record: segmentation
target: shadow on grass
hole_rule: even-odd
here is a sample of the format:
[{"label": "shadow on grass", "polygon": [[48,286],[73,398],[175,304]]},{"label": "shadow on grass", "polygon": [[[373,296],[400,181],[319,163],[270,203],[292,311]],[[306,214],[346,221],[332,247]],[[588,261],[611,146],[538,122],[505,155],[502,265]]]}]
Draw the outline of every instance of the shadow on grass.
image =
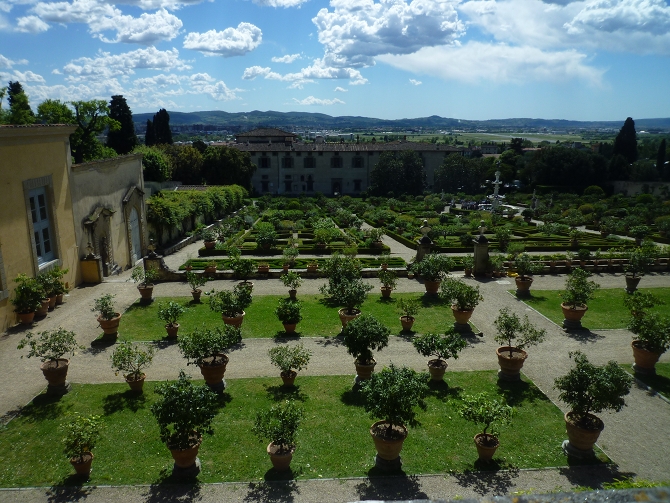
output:
[{"label": "shadow on grass", "polygon": [[56,484],[45,491],[48,503],[64,503],[75,502],[87,499],[93,491],[93,487],[81,487],[88,479],[88,477],[72,474],[61,480]]},{"label": "shadow on grass", "polygon": [[129,389],[123,392],[113,393],[108,395],[103,398],[103,410],[105,415],[110,415],[127,409],[136,412],[141,409],[144,409],[146,405],[146,397],[144,393],[140,393]]},{"label": "shadow on grass", "polygon": [[375,304],[379,304],[385,306],[392,306],[396,305],[397,301],[397,299],[389,297],[389,298],[380,297],[375,300]]},{"label": "shadow on grass", "polygon": [[527,402],[532,403],[536,401],[549,401],[549,399],[536,387],[531,384],[524,381],[505,381],[499,378],[498,383],[498,393],[504,396],[506,403],[511,406],[517,406]]},{"label": "shadow on grass", "polygon": [[360,407],[364,407],[366,402],[364,395],[358,390],[358,387],[354,387],[353,389],[349,389],[342,392],[340,396],[340,400],[344,405],[351,406]]},{"label": "shadow on grass", "polygon": [[374,467],[368,471],[368,478],[355,486],[355,489],[358,494],[360,500],[412,500],[416,499],[427,500],[428,496],[421,488],[419,477],[413,475],[409,476],[401,471],[394,475],[390,475]]},{"label": "shadow on grass", "polygon": [[559,468],[559,473],[569,481],[574,486],[584,487],[592,489],[602,489],[604,484],[637,476],[632,472],[625,472],[619,471],[616,465],[601,462],[597,464],[585,465],[572,465],[568,467]]},{"label": "shadow on grass", "polygon": [[646,390],[649,395],[660,394],[670,399],[670,379],[660,375],[646,375],[638,373],[634,373],[635,380],[635,385],[640,389]]},{"label": "shadow on grass", "polygon": [[276,472],[273,468],[265,473],[265,481],[249,483],[247,493],[242,501],[252,503],[289,503],[293,502],[295,498],[295,494],[299,494],[299,487],[293,479],[295,475],[291,469],[285,472]]},{"label": "shadow on grass", "polygon": [[479,495],[494,494],[508,494],[510,489],[515,484],[514,479],[518,478],[519,474],[519,470],[503,461],[494,459],[489,462],[482,462],[478,460],[474,462],[474,466],[475,470],[467,470],[463,472],[453,473],[450,475],[455,478],[460,486],[470,489]]},{"label": "shadow on grass", "polygon": [[330,297],[323,297],[318,300],[318,302],[326,307],[331,308],[340,308],[342,307],[337,301]]},{"label": "shadow on grass", "polygon": [[440,400],[444,400],[452,398],[459,398],[461,393],[462,389],[461,387],[450,387],[446,381],[436,381],[430,380],[428,383],[429,390],[429,394],[434,397]]},{"label": "shadow on grass", "polygon": [[447,306],[451,304],[441,298],[440,298],[438,294],[428,294],[426,293],[416,298],[420,301],[423,308],[429,308],[434,307]]},{"label": "shadow on grass", "polygon": [[190,483],[184,483],[183,480],[179,480],[172,477],[171,468],[162,470],[160,478],[154,483],[149,486],[147,493],[143,495],[145,498],[145,503],[183,503],[202,500],[201,489],[201,485],[197,480]]},{"label": "shadow on grass", "polygon": [[48,420],[58,419],[65,414],[66,408],[70,408],[70,405],[66,406],[60,402],[61,397],[42,394],[37,396],[27,405],[21,409],[21,416],[32,421],[38,422]]},{"label": "shadow on grass", "polygon": [[287,387],[279,385],[267,386],[265,386],[268,398],[276,402],[278,401],[290,399],[296,400],[304,402],[308,396],[300,390],[300,386],[296,385],[291,387]]}]

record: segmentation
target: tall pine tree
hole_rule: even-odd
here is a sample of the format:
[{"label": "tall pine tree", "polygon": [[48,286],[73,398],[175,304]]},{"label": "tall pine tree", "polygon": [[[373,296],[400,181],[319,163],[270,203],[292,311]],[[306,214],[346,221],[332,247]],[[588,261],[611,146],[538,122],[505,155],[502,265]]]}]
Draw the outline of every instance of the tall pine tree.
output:
[{"label": "tall pine tree", "polygon": [[117,121],[120,125],[118,130],[108,132],[107,142],[107,146],[113,148],[119,155],[123,155],[132,151],[138,143],[134,127],[131,110],[127,104],[126,99],[121,95],[111,96],[109,117]]},{"label": "tall pine tree", "polygon": [[614,155],[618,154],[623,156],[630,164],[636,161],[638,157],[637,142],[635,124],[632,118],[628,117],[615,139],[614,144],[613,153]]},{"label": "tall pine tree", "polygon": [[154,126],[153,122],[149,118],[146,125],[145,140],[145,145],[150,146],[157,144]]},{"label": "tall pine tree", "polygon": [[670,178],[669,176],[670,166],[666,166],[666,140],[662,139],[658,149],[656,165],[657,170],[660,176],[663,181],[668,181]]},{"label": "tall pine tree", "polygon": [[169,123],[170,119],[168,112],[164,109],[160,109],[158,113],[154,115],[153,121],[153,125],[155,133],[156,144],[173,144],[173,141]]},{"label": "tall pine tree", "polygon": [[9,114],[9,123],[17,125],[27,124],[31,124],[35,122],[35,116],[30,106],[28,97],[25,93],[21,84],[17,81],[9,81],[7,93],[8,94]]}]

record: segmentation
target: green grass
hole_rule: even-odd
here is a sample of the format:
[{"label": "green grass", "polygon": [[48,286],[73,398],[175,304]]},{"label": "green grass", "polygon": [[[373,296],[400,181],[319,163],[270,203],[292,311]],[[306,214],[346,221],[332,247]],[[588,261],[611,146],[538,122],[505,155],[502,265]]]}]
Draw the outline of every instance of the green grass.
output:
[{"label": "green grass", "polygon": [[670,363],[656,363],[655,367],[656,371],[656,375],[646,375],[634,373],[631,363],[622,365],[628,372],[634,375],[638,379],[651,388],[670,400]]},{"label": "green grass", "polygon": [[[621,329],[626,328],[629,314],[622,303],[625,295],[623,279],[621,289],[602,289],[597,291],[594,298],[588,302],[588,310],[582,320],[583,326],[592,329]],[[523,301],[554,322],[560,325],[563,321],[560,292],[553,290],[539,290],[531,289],[531,297]],[[650,292],[662,299],[666,303],[651,310],[660,313],[666,312],[670,303],[670,288],[653,288],[651,289],[640,289],[641,291]]]},{"label": "green grass", "polygon": [[[196,304],[186,297],[158,297],[151,305],[141,305],[138,300],[123,314],[119,330],[119,340],[142,341],[153,341],[165,339],[166,334],[164,324],[157,316],[159,302],[174,300],[188,307],[186,314],[179,320],[181,333],[186,333],[203,324],[209,327],[221,326],[222,322],[220,314],[210,310],[207,298],[203,295],[203,303]],[[418,293],[393,293],[391,299],[382,299],[380,293],[371,291],[362,307],[362,311],[375,316],[390,329],[392,334],[399,336],[402,330],[396,306],[399,298],[418,298],[424,307],[419,312],[412,330],[417,333],[442,332],[454,322],[450,306],[438,299],[432,299]],[[302,303],[303,320],[297,327],[298,335],[306,337],[337,336],[342,328],[338,313],[339,306],[332,306],[323,295],[301,295],[298,289],[298,298]],[[274,311],[281,296],[254,296],[251,306],[245,310],[246,314],[242,327],[243,338],[257,338],[281,336],[285,335],[281,322],[276,318]]]},{"label": "green grass", "polygon": [[[426,411],[419,411],[417,428],[411,428],[402,453],[405,474],[444,473],[450,470],[524,468],[568,465],[561,449],[565,428],[562,413],[529,381],[499,386],[495,371],[447,373],[447,384],[433,386]],[[214,437],[205,436],[199,455],[202,463],[201,482],[244,481],[275,477],[263,444],[250,431],[257,412],[270,406],[274,401],[292,397],[301,402],[306,414],[297,437],[297,447],[290,476],[301,479],[325,477],[360,477],[372,473],[374,449],[368,430],[373,421],[365,412],[360,395],[351,390],[352,376],[298,377],[296,391],[285,393],[278,378],[230,379],[214,423]],[[100,442],[94,449],[95,458],[90,484],[151,484],[169,480],[172,464],[170,453],[159,439],[158,428],[149,408],[156,398],[153,382],[146,382],[144,395],[137,397],[130,393],[126,384],[74,384],[71,392],[59,400],[40,395],[24,408],[21,414],[0,430],[0,451],[4,454],[0,470],[0,487],[61,485],[75,483],[73,471],[62,451],[58,427],[69,413],[100,414],[105,420]],[[478,429],[458,416],[457,407],[463,394],[481,392],[503,396],[517,409],[512,424],[500,430],[501,445],[492,464],[486,468],[477,466],[473,437]]]}]

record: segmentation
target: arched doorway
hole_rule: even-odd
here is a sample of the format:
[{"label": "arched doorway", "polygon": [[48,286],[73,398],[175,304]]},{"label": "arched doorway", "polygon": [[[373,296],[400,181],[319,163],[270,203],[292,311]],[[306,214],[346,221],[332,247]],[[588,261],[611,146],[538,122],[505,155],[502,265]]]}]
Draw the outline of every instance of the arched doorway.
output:
[{"label": "arched doorway", "polygon": [[131,264],[134,265],[142,256],[139,216],[137,210],[133,207],[130,212],[129,225],[131,240]]}]

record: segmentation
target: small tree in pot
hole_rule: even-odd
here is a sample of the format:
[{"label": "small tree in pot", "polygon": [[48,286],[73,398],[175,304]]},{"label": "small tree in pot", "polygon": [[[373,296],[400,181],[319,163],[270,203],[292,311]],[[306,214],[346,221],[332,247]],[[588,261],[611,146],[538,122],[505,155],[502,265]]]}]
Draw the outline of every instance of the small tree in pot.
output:
[{"label": "small tree in pot", "polygon": [[554,380],[554,388],[560,391],[559,398],[569,406],[571,410],[565,414],[566,426],[569,440],[563,444],[564,450],[570,455],[581,457],[593,457],[593,447],[604,427],[602,420],[593,414],[608,410],[619,411],[626,404],[623,397],[629,393],[633,378],[614,361],[610,361],[604,366],[599,367],[590,363],[585,355],[580,352],[570,352],[570,357],[575,359],[575,366],[565,375]]},{"label": "small tree in pot", "polygon": [[496,351],[501,370],[499,377],[508,380],[520,380],[520,371],[527,357],[525,348],[542,342],[546,336],[546,330],[534,327],[525,314],[523,322],[515,313],[511,313],[509,308],[505,307],[500,310],[498,317],[493,321],[498,333],[494,338],[501,346]]},{"label": "small tree in pot", "polygon": [[249,287],[253,287],[253,283],[248,281],[248,277],[255,271],[257,267],[252,259],[234,258],[231,262],[231,267],[235,274],[236,278],[243,280],[243,284]]},{"label": "small tree in pot", "polygon": [[653,265],[657,255],[654,244],[653,248],[646,246],[636,248],[627,253],[628,263],[624,266],[626,285],[626,291],[631,294],[636,290],[641,278],[649,269]]},{"label": "small tree in pot", "polygon": [[655,374],[655,364],[663,353],[670,349],[670,319],[661,316],[656,313],[649,313],[647,309],[664,304],[661,299],[649,293],[637,291],[624,297],[624,305],[630,311],[631,317],[628,324],[628,328],[635,336],[632,346],[635,363],[632,367],[636,373],[645,374]]},{"label": "small tree in pot", "polygon": [[302,320],[301,309],[302,305],[300,301],[282,298],[284,299],[279,299],[278,307],[275,310],[275,314],[282,323],[287,334],[291,334],[295,333],[296,325]]},{"label": "small tree in pot", "polygon": [[159,272],[153,268],[144,268],[142,265],[134,268],[131,274],[131,279],[138,284],[137,288],[140,293],[142,302],[146,303],[151,302],[154,284],[160,277]]},{"label": "small tree in pot", "polygon": [[452,312],[456,321],[457,330],[462,331],[469,331],[468,322],[474,309],[483,298],[479,290],[479,286],[470,286],[461,280],[452,278],[446,278],[442,283],[440,291],[440,297],[451,304]]},{"label": "small tree in pot", "polygon": [[393,289],[395,289],[397,285],[397,274],[393,271],[381,269],[378,274],[378,277],[381,283],[381,292],[383,298],[389,298]]},{"label": "small tree in pot", "polygon": [[186,308],[177,302],[171,301],[165,303],[160,303],[158,307],[158,317],[166,323],[165,327],[169,338],[173,339],[177,337],[179,326],[178,319],[186,312]]},{"label": "small tree in pot", "polygon": [[181,370],[177,381],[163,383],[156,387],[155,391],[160,397],[150,408],[159,426],[161,441],[165,443],[171,451],[177,468],[192,469],[195,464],[203,433],[213,434],[211,426],[216,413],[217,397],[206,385],[194,386],[187,375]]},{"label": "small tree in pot", "polygon": [[374,350],[379,351],[388,345],[389,340],[390,330],[371,315],[362,315],[349,323],[342,329],[343,342],[349,354],[355,358],[355,362],[357,374],[357,381],[362,380],[369,379],[373,371],[376,364],[372,351]]},{"label": "small tree in pot", "polygon": [[453,268],[454,264],[453,260],[444,255],[434,254],[427,254],[421,261],[413,263],[412,270],[423,278],[427,294],[436,294],[440,286],[443,276]]},{"label": "small tree in pot", "polygon": [[362,384],[361,391],[365,399],[365,409],[373,419],[382,419],[373,424],[370,431],[377,453],[377,465],[392,469],[400,469],[399,455],[404,441],[407,436],[407,425],[412,426],[416,423],[416,406],[425,411],[426,407],[424,400],[429,390],[427,383],[429,377],[424,373],[419,373],[407,367],[397,367],[392,364]]},{"label": "small tree in pot", "polygon": [[566,287],[565,291],[559,294],[564,301],[561,305],[564,317],[563,327],[567,329],[581,329],[581,319],[588,309],[587,302],[592,298],[599,286],[598,284],[588,279],[591,275],[591,273],[581,268],[575,268],[566,279]]},{"label": "small tree in pot", "polygon": [[37,357],[42,361],[41,369],[48,384],[47,394],[62,395],[69,391],[70,385],[66,379],[70,360],[62,358],[67,353],[74,355],[77,349],[83,350],[85,348],[78,344],[74,332],[60,328],[41,332],[36,335],[30,332],[18,343],[17,350],[29,347],[28,358]]},{"label": "small tree in pot", "polygon": [[200,273],[196,273],[191,271],[186,271],[186,279],[191,289],[191,293],[195,302],[200,302],[200,298],[202,293],[201,287],[205,285],[209,279],[204,274]]},{"label": "small tree in pot", "polygon": [[94,307],[90,311],[98,313],[97,320],[100,326],[103,330],[105,339],[115,340],[118,334],[118,329],[120,322],[121,314],[115,311],[113,300],[116,295],[110,294],[105,294],[94,300]]},{"label": "small tree in pot", "polygon": [[210,292],[209,306],[212,311],[220,312],[224,323],[240,327],[245,314],[244,310],[251,304],[252,300],[251,289],[243,284],[239,284],[234,287],[233,291],[228,291]]},{"label": "small tree in pot", "polygon": [[74,418],[60,425],[60,429],[65,434],[62,440],[65,454],[74,468],[77,474],[88,479],[90,474],[93,457],[92,449],[94,448],[99,438],[102,425],[101,417],[96,415],[82,416],[77,414]]},{"label": "small tree in pot", "polygon": [[267,250],[271,248],[275,243],[278,237],[277,233],[274,227],[271,223],[267,222],[260,222],[255,226],[256,236],[256,240],[258,247]]},{"label": "small tree in pot", "polygon": [[140,346],[129,342],[123,342],[115,348],[111,356],[112,367],[116,369],[116,376],[120,372],[124,372],[124,377],[132,391],[142,392],[144,382],[146,375],[143,371],[151,365],[155,350],[153,346],[145,345]]},{"label": "small tree in pot", "polygon": [[284,385],[288,387],[292,386],[297,375],[297,372],[307,365],[311,356],[311,352],[304,348],[303,344],[298,344],[293,346],[284,345],[271,348],[268,353],[272,364],[278,367],[281,371],[280,375],[283,381]]},{"label": "small tree in pot", "polygon": [[36,309],[41,306],[41,301],[44,296],[43,288],[35,278],[30,278],[24,274],[19,274],[15,279],[16,286],[14,290],[14,296],[11,300],[22,324],[32,324],[35,314]]},{"label": "small tree in pot", "polygon": [[448,365],[446,360],[450,358],[457,359],[460,352],[468,346],[467,341],[451,327],[442,335],[429,333],[417,336],[412,340],[412,344],[419,353],[426,357],[434,356],[436,358],[428,361],[428,368],[432,380],[441,382]]},{"label": "small tree in pot", "polygon": [[225,387],[223,378],[229,358],[225,353],[230,347],[241,342],[242,338],[239,327],[225,325],[214,329],[200,328],[180,337],[178,341],[179,348],[183,356],[188,359],[188,365],[194,364],[198,366],[208,386],[218,392],[222,392]]},{"label": "small tree in pot", "polygon": [[291,399],[273,406],[269,409],[258,413],[255,420],[253,431],[261,441],[269,441],[267,452],[276,471],[285,471],[289,469],[295,447],[295,437],[301,421],[304,417],[304,410],[296,405]]},{"label": "small tree in pot", "polygon": [[470,396],[465,396],[459,409],[461,416],[468,421],[475,423],[484,427],[481,433],[474,436],[474,442],[478,452],[479,460],[486,462],[490,461],[499,445],[498,434],[493,427],[493,423],[504,424],[509,422],[513,414],[513,409],[502,401],[489,398],[483,393]]},{"label": "small tree in pot", "polygon": [[536,274],[542,271],[543,266],[540,262],[532,260],[531,256],[527,253],[519,254],[514,261],[514,266],[518,275],[515,279],[516,285],[517,286],[516,295],[522,297],[526,297],[530,295],[530,288],[533,281],[531,275]]},{"label": "small tree in pot", "polygon": [[410,331],[415,321],[415,317],[418,313],[421,306],[419,301],[416,299],[400,298],[398,301],[397,308],[400,315],[400,320],[403,331]]},{"label": "small tree in pot", "polygon": [[356,278],[354,279],[347,279],[343,280],[332,288],[322,289],[322,293],[327,292],[333,301],[345,307],[339,311],[339,315],[344,328],[352,319],[360,316],[360,307],[367,297],[367,293],[374,287],[364,282],[362,278]]},{"label": "small tree in pot", "polygon": [[297,272],[293,271],[289,271],[281,276],[280,278],[282,282],[289,290],[289,295],[291,299],[295,300],[298,288],[302,285],[302,278]]}]

